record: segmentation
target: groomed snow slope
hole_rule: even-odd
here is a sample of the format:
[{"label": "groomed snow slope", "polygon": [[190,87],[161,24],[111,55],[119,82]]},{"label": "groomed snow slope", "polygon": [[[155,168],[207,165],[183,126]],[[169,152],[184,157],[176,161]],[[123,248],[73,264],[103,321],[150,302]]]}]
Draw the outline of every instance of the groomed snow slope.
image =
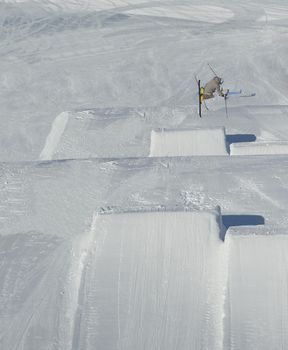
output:
[{"label": "groomed snow slope", "polygon": [[[53,346],[59,349],[68,349],[67,336],[71,335],[69,327],[70,321],[69,308],[64,307],[65,301],[73,291],[65,290],[64,283],[69,277],[70,255],[70,247],[68,242],[56,236],[30,231],[7,236],[0,236],[0,254],[1,258],[0,275],[0,348],[4,350],[16,349],[35,350],[44,350]],[[61,338],[62,345],[58,343]]]},{"label": "groomed snow slope", "polygon": [[[108,347],[118,341],[118,295],[121,302],[120,334],[124,334],[127,324],[133,329],[127,315],[144,315],[142,327],[133,337],[122,340],[129,342],[149,331],[150,319],[147,315],[151,304],[181,320],[181,309],[174,309],[174,303],[167,303],[165,308],[160,297],[171,297],[170,293],[187,303],[182,309],[185,320],[192,306],[197,310],[197,320],[203,316],[206,322],[200,332],[190,334],[193,327],[189,328],[189,337],[201,341],[206,324],[212,325],[205,337],[209,341],[220,338],[218,323],[228,313],[221,298],[226,297],[225,306],[229,301],[229,291],[224,279],[229,263],[229,238],[224,242],[220,240],[219,214],[204,208],[222,202],[224,224],[252,225],[258,222],[257,215],[262,215],[265,220],[265,234],[272,235],[277,226],[284,235],[287,225],[286,209],[288,201],[287,189],[288,163],[286,156],[268,157],[264,163],[262,157],[226,157],[156,158],[104,160],[99,159],[1,164],[1,216],[2,234],[1,238],[2,256],[0,293],[3,297],[0,328],[2,336],[0,345],[12,344],[16,349],[38,350],[52,343],[59,349],[89,349],[89,345],[101,342]],[[91,220],[96,207],[104,206],[109,212],[112,203],[122,210],[130,207],[139,213],[128,214],[99,215]],[[141,213],[141,205],[148,210],[160,203],[165,207],[191,208],[192,212]],[[243,294],[240,319],[244,330],[250,327],[246,320],[252,311]],[[285,267],[287,263],[284,254],[275,268],[276,285],[285,280]],[[230,332],[224,319],[221,339],[230,339]],[[179,330],[179,342],[187,340],[187,326],[184,322],[183,333]],[[261,265],[257,265],[254,282],[256,287],[262,273]],[[267,309],[263,308],[271,321],[275,316],[274,309]],[[263,326],[255,323],[255,333],[261,333]],[[43,237],[42,242],[33,237],[33,230]],[[189,288],[190,296],[180,292],[182,287]],[[175,340],[176,334],[171,331],[168,338],[171,342]],[[132,293],[134,304],[128,302],[128,291]],[[155,292],[148,301],[146,295],[150,289]],[[247,244],[255,230],[251,228],[247,237]],[[236,222],[228,213],[239,213]],[[198,331],[199,325],[192,316],[191,320]],[[254,244],[254,260],[259,253]],[[109,336],[102,329],[108,324]],[[159,291],[157,305],[153,296]],[[165,260],[165,252],[171,257],[171,261]],[[102,335],[101,339],[96,336],[95,329]],[[135,263],[140,268],[136,271],[132,269]],[[161,333],[154,318],[154,327]],[[214,286],[203,292],[202,287]],[[246,217],[247,213],[252,214],[252,220]],[[196,271],[205,267],[201,275]],[[238,300],[233,299],[233,305],[237,306]],[[240,269],[229,273],[242,273]],[[128,280],[136,283],[130,287]],[[144,297],[145,304],[138,305]],[[278,330],[274,335],[279,341]],[[158,278],[163,282],[160,289]],[[155,344],[160,339],[154,336]],[[122,289],[118,294],[118,284]],[[103,322],[99,324],[99,314]],[[285,306],[285,301],[278,300]],[[104,319],[109,314],[112,318]],[[211,296],[211,302],[206,301]]]},{"label": "groomed snow slope", "polygon": [[[115,349],[181,349],[274,350],[287,349],[287,289],[288,165],[288,154],[276,154],[288,139],[287,3],[283,0],[202,0],[150,0],[0,0],[0,339],[0,350],[58,350]],[[149,157],[151,131],[159,129],[187,130],[224,128],[228,147],[234,149],[243,144],[247,156]],[[229,98],[227,115],[222,98],[209,99],[200,119],[197,112],[198,102],[195,75],[205,84],[213,75],[207,63],[224,79],[224,88],[257,93],[254,98]],[[278,145],[269,149],[274,155],[251,155],[260,149],[258,142]],[[219,212],[211,210],[220,204],[227,233],[223,243],[225,232],[220,230]],[[165,212],[166,208],[185,208],[184,212]],[[260,237],[254,228],[265,223]],[[235,236],[231,226],[247,227],[246,231],[236,229]],[[99,209],[114,214],[97,216]]]},{"label": "groomed snow slope", "polygon": [[100,349],[104,350],[119,349],[131,350],[138,349],[164,349],[168,350],[183,349],[199,350],[204,349],[223,349],[223,320],[225,273],[226,267],[223,241],[220,239],[221,217],[218,211],[210,212],[155,212],[100,215],[97,219],[95,226],[93,245],[88,254],[81,285],[78,315],[75,324],[75,349]]},{"label": "groomed snow slope", "polygon": [[186,5],[179,4],[176,10],[172,7],[162,3],[160,7],[156,5],[152,7],[145,7],[145,5],[138,9],[129,10],[127,13],[137,15],[154,16],[162,18],[164,17],[180,19],[189,20],[194,20],[209,23],[223,23],[234,17],[233,12],[225,8],[216,6],[200,5],[184,4]]},{"label": "groomed snow slope", "polygon": [[253,234],[252,227],[248,235],[233,235],[227,234],[225,243],[228,247],[229,254],[228,265],[229,270],[228,277],[228,293],[226,305],[226,330],[225,335],[226,349],[241,350],[257,350],[288,349],[288,300],[287,296],[288,286],[287,261],[288,237],[286,232],[280,235],[257,235]]},{"label": "groomed snow slope", "polygon": [[172,156],[179,156],[224,155],[228,154],[226,146],[225,128],[207,128],[204,129],[169,130],[165,129],[159,130],[152,130],[151,137],[150,156],[157,156],[161,157]]},{"label": "groomed snow slope", "polygon": [[30,232],[0,237],[1,266],[1,286],[0,343],[1,349],[14,349],[37,350],[53,347],[57,349],[136,349],[192,349],[222,349],[223,335],[224,286],[226,279],[225,245],[221,238],[221,217],[219,209],[207,211],[170,211],[123,213],[104,215],[95,215],[88,231],[70,239]]}]

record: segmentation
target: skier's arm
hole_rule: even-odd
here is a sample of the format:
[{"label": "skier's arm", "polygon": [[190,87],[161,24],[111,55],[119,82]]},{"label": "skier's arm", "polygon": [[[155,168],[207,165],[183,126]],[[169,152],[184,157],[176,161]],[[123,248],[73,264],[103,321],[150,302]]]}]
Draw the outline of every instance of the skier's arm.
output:
[{"label": "skier's arm", "polygon": [[223,88],[220,88],[220,84],[219,86],[218,84],[216,89],[219,96],[224,97]]}]

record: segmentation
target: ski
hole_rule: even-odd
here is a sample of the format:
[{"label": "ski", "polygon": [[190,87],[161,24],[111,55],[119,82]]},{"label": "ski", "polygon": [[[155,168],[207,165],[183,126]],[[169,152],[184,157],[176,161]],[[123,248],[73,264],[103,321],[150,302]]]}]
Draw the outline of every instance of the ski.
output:
[{"label": "ski", "polygon": [[246,93],[241,90],[237,91],[228,91],[227,96],[227,98],[232,97],[251,97],[256,96],[256,93]]},{"label": "ski", "polygon": [[201,84],[200,80],[197,80],[198,88],[198,113],[200,118],[202,118],[202,101],[201,88]]},{"label": "ski", "polygon": [[209,111],[209,108],[208,108],[206,103],[204,99],[202,102],[204,105],[206,110]]},{"label": "ski", "polygon": [[252,97],[256,96],[256,93],[252,93],[248,94],[241,94],[240,97]]},{"label": "ski", "polygon": [[198,113],[200,118],[202,118],[202,100],[203,88],[201,88],[201,83],[199,79],[198,79],[196,75],[194,77],[198,87]]},{"label": "ski", "polygon": [[231,95],[241,95],[242,94],[242,90],[237,91],[233,91],[227,90],[226,94],[228,95],[226,96]]}]

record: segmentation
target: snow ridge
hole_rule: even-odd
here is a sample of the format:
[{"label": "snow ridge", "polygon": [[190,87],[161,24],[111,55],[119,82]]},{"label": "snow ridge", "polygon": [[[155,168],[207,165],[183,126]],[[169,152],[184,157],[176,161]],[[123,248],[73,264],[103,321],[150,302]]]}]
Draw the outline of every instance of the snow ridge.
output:
[{"label": "snow ridge", "polygon": [[89,231],[85,233],[73,241],[72,248],[71,252],[72,256],[70,271],[68,274],[67,283],[65,290],[67,307],[65,311],[67,320],[69,325],[66,329],[66,333],[62,334],[63,340],[63,350],[68,349],[72,349],[75,338],[77,334],[77,321],[81,312],[79,308],[79,300],[80,296],[82,279],[86,264],[87,257],[89,253],[92,248],[94,240],[96,223],[98,215],[96,212],[93,216],[92,222]]}]

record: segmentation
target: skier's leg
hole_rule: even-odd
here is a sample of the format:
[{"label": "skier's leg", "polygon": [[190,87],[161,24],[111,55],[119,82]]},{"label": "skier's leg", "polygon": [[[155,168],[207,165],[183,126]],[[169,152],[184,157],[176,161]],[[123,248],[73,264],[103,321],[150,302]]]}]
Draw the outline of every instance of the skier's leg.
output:
[{"label": "skier's leg", "polygon": [[203,100],[205,100],[210,99],[214,97],[213,95],[203,93],[205,94],[201,95],[203,96]]}]

